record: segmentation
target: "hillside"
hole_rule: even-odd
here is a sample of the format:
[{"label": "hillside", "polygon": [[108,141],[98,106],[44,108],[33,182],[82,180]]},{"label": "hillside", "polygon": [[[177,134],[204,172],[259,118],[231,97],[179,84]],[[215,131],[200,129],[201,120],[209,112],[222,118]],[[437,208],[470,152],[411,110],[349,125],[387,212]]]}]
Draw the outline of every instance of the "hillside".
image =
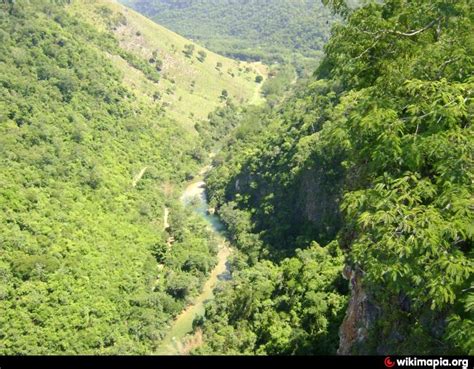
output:
[{"label": "hillside", "polygon": [[[149,15],[160,14],[182,28],[182,34],[201,33],[201,41],[232,56],[261,62],[236,61],[211,52],[113,0],[2,0],[0,7],[0,356],[0,369],[26,355],[243,355],[248,356],[363,355],[363,368],[375,356],[374,366],[404,366],[392,356],[452,357],[466,369],[474,352],[474,156],[474,1],[400,0],[368,1],[321,0],[331,13],[326,24],[320,2],[272,0],[127,0]],[[162,358],[155,356],[146,365],[160,367]]]},{"label": "hillside", "polygon": [[473,2],[469,1],[386,1],[347,11],[343,1],[328,1],[345,19],[345,23],[334,28],[332,37],[325,49],[326,55],[313,78],[287,101],[273,109],[248,110],[214,162],[216,167],[207,179],[211,207],[215,207],[227,226],[229,236],[238,251],[232,262],[233,281],[221,286],[215,300],[208,304],[205,318],[200,321],[205,343],[196,354],[333,354],[422,355],[473,354],[473,218],[474,86]]},{"label": "hillside", "polygon": [[[207,57],[201,62],[182,53],[186,40],[112,1],[34,1],[3,2],[0,9],[0,207],[0,354],[144,354],[154,352],[167,331],[170,323],[199,292],[216,259],[216,243],[201,220],[180,205],[178,198],[183,183],[199,170],[203,153],[199,137],[192,126],[218,107],[226,105],[226,100],[258,101],[259,84],[255,82],[256,70],[266,73],[261,65],[241,63],[242,73],[238,69],[238,63],[206,51]],[[222,63],[223,73],[216,69],[216,62]],[[228,91],[228,96],[221,98],[222,90]],[[234,76],[225,73],[230,68]]]},{"label": "hillside", "polygon": [[250,60],[281,61],[296,59],[301,63],[305,60],[314,64],[322,55],[322,49],[329,36],[330,29],[335,17],[317,0],[292,1],[284,0],[251,1],[243,0],[214,0],[202,1],[190,0],[180,1],[158,0],[121,0],[125,3],[159,23],[188,38],[193,39],[210,49],[222,54],[243,60]]},{"label": "hillside", "polygon": [[[129,62],[119,55],[111,53],[109,56],[114,65],[124,73],[123,82],[138,95],[145,104],[153,104],[158,100],[169,116],[178,122],[191,126],[197,121],[207,118],[207,114],[222,104],[221,94],[223,90],[227,90],[229,97],[239,103],[260,103],[262,100],[256,91],[260,85],[254,82],[257,75],[266,76],[266,68],[263,64],[240,62],[223,57],[203,48],[112,0],[101,0],[95,1],[82,0],[73,2],[67,10],[70,14],[102,31],[111,32],[119,42],[121,48],[146,61],[150,61],[150,66],[158,71],[160,78],[158,83],[149,78],[138,68],[131,68]],[[186,47],[194,49],[190,55],[185,55]],[[200,52],[204,56],[201,61]]]}]

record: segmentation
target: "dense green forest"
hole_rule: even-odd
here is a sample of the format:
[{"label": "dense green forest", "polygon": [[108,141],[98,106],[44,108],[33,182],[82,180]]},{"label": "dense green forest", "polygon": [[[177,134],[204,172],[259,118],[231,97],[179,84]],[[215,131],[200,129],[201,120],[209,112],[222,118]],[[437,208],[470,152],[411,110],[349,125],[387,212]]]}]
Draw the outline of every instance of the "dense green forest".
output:
[{"label": "dense green forest", "polygon": [[[160,102],[149,104],[123,83],[124,74],[136,70],[155,84],[162,76],[148,61],[122,48],[111,32],[95,28],[68,13],[68,8],[56,1],[38,0],[1,3],[0,9],[0,253],[0,354],[141,354],[153,352],[172,318],[178,314],[198,291],[215,262],[216,244],[200,219],[181,206],[173,189],[177,188],[200,167],[196,157],[200,144],[195,135],[170,118]],[[122,71],[111,62],[115,56],[124,58],[130,67]],[[165,206],[170,209],[169,227],[165,230],[163,216]],[[112,15],[100,8],[101,14]]]},{"label": "dense green forest", "polygon": [[305,61],[315,66],[315,61],[322,56],[322,49],[329,36],[330,27],[335,18],[328,9],[323,6],[319,0],[308,0],[300,1],[278,0],[255,1],[241,0],[214,0],[210,1],[196,0],[173,1],[167,0],[121,0],[126,4],[185,37],[190,38],[219,53],[242,60],[263,60],[267,62],[284,62],[290,59],[296,59],[300,64]]},{"label": "dense green forest", "polygon": [[[304,1],[128,0],[120,1],[201,44],[187,40],[112,0],[5,0],[0,3],[0,331],[0,355],[68,354],[139,355],[163,353],[177,341],[178,352],[197,355],[474,354],[473,187],[474,2],[467,0]],[[195,199],[185,206],[180,195],[193,184],[199,187],[204,174],[208,199]],[[201,315],[191,312],[207,287]],[[189,321],[175,325],[186,311]],[[209,51],[205,47],[240,60],[233,60]],[[212,294],[211,277],[219,281]],[[217,276],[216,265],[228,270]]]},{"label": "dense green forest", "polygon": [[286,101],[272,109],[240,111],[239,123],[214,161],[216,168],[208,177],[211,206],[216,207],[238,252],[232,262],[233,280],[220,286],[216,300],[209,304],[205,317],[196,323],[204,330],[205,344],[195,353],[298,354],[340,353],[345,354],[473,354],[474,338],[472,259],[473,223],[473,138],[474,4],[469,1],[410,1],[388,0],[354,9],[347,8],[344,1],[326,1],[345,21],[333,28],[331,39],[325,48],[326,55],[311,80]]}]

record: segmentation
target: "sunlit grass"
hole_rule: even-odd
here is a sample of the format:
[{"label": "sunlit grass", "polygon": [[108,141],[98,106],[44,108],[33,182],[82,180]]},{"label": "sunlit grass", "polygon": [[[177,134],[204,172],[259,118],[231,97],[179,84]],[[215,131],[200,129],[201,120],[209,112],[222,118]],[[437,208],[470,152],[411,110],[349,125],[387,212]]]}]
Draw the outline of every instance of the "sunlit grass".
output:
[{"label": "sunlit grass", "polygon": [[[123,81],[145,104],[156,103],[162,105],[167,115],[188,129],[192,129],[197,121],[207,119],[208,114],[224,103],[220,98],[223,90],[228,91],[230,99],[238,103],[259,104],[263,102],[260,90],[262,83],[256,83],[255,79],[258,74],[267,77],[267,67],[260,63],[249,63],[236,61],[214,53],[196,44],[194,55],[190,58],[186,57],[183,52],[185,45],[192,44],[192,42],[157,24],[145,17],[111,0],[80,0],[72,3],[68,11],[101,29],[108,30],[104,20],[97,12],[103,6],[113,10],[114,14],[123,14],[127,20],[126,25],[120,25],[113,31],[120,42],[122,47],[148,60],[154,51],[158,51],[158,59],[163,61],[162,77],[159,83],[152,82],[145,77],[142,72],[132,67],[118,55],[108,55],[114,63],[123,73]],[[197,59],[198,52],[202,50],[208,54],[203,62]],[[162,97],[156,102],[153,96],[157,91]],[[84,3],[94,3],[94,6],[85,7]]]}]

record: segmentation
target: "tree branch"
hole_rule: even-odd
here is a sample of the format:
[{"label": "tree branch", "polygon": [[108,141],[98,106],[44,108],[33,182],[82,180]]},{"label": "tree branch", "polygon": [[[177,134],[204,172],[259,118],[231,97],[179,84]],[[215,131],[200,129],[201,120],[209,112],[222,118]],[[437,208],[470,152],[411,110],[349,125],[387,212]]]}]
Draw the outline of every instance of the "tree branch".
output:
[{"label": "tree branch", "polygon": [[461,59],[460,57],[455,57],[457,58],[452,58],[445,61],[440,67],[438,72],[436,76],[436,79],[439,79],[442,75],[444,72],[444,71],[448,65]]},{"label": "tree branch", "polygon": [[438,17],[438,18],[432,21],[424,27],[418,30],[408,31],[410,32],[402,32],[395,30],[389,30],[385,32],[387,32],[393,34],[400,35],[398,36],[412,37],[421,33],[427,30],[432,27],[438,22],[441,20],[441,17]]},{"label": "tree branch", "polygon": [[381,36],[380,34],[379,36],[377,36],[375,40],[371,46],[370,46],[366,49],[360,54],[356,57],[355,56],[354,60],[357,60],[364,56],[366,54],[377,45],[377,44],[380,40]]},{"label": "tree branch", "polygon": [[438,28],[440,28],[440,24],[439,22],[441,21],[442,17],[438,17],[432,21],[422,28],[417,30],[413,30],[406,32],[402,32],[394,29],[390,30],[385,29],[378,32],[372,32],[358,28],[356,28],[359,32],[364,33],[371,36],[375,36],[378,38],[385,34],[393,34],[406,37],[412,37],[417,35],[427,30],[432,27],[436,24],[438,24]]}]

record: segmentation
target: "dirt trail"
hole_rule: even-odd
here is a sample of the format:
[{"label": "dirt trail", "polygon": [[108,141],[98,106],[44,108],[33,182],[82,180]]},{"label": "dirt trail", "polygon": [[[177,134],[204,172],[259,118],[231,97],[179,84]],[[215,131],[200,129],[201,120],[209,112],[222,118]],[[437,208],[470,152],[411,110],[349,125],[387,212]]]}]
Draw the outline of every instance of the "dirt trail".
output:
[{"label": "dirt trail", "polygon": [[142,178],[146,172],[148,168],[149,167],[144,167],[134,178],[132,182],[132,187],[136,187],[136,186],[138,183]]},{"label": "dirt trail", "polygon": [[[209,229],[214,232],[219,244],[219,248],[217,257],[218,261],[215,267],[210,273],[206,282],[200,294],[176,318],[172,324],[167,334],[161,343],[156,353],[162,355],[180,355],[187,354],[194,347],[198,346],[202,341],[202,337],[188,336],[193,330],[192,324],[195,318],[203,315],[205,311],[204,306],[205,302],[213,298],[213,291],[220,278],[225,278],[224,275],[228,272],[227,267],[228,259],[231,253],[231,249],[228,242],[222,234],[223,226],[217,216],[208,214],[208,206],[205,191],[205,181],[194,181],[187,186],[181,198],[182,203],[188,206],[193,199],[199,198],[199,203],[195,211],[207,221]],[[210,168],[209,166],[200,171],[200,176],[203,176]]]},{"label": "dirt trail", "polygon": [[177,316],[168,333],[163,340],[157,353],[164,355],[180,355],[185,353],[185,343],[183,340],[187,334],[192,333],[193,327],[192,325],[195,318],[204,314],[205,310],[204,305],[206,301],[213,298],[213,291],[219,279],[219,276],[225,273],[227,269],[227,261],[231,252],[229,248],[223,244],[221,244],[218,254],[218,263],[212,271],[207,280],[200,295],[196,297],[192,304],[187,307],[181,314]]}]

